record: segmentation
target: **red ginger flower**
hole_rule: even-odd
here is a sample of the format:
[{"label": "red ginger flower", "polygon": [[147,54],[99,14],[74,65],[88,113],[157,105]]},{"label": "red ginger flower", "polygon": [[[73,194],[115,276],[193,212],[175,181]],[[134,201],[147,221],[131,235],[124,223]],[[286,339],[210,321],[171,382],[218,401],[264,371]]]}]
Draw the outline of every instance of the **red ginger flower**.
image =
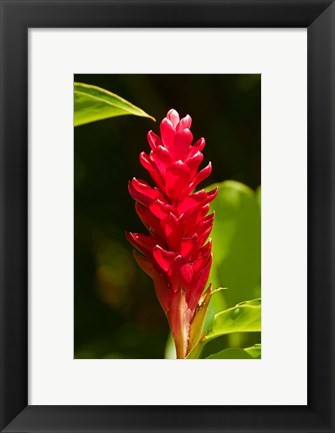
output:
[{"label": "red ginger flower", "polygon": [[190,130],[192,119],[188,114],[180,120],[178,113],[172,109],[162,121],[160,125],[161,138],[150,130],[147,136],[151,151],[148,156],[144,151],[140,155],[140,162],[149,173],[157,187],[152,187],[145,181],[134,178],[129,183],[129,192],[136,202],[135,206],[138,216],[151,234],[126,233],[127,238],[143,255],[134,252],[137,263],[153,280],[157,296],[167,316],[175,342],[178,358],[183,358],[191,351],[192,325],[203,301],[202,294],[208,279],[212,262],[211,239],[206,243],[213,225],[214,214],[206,216],[209,210],[209,203],[217,196],[217,188],[208,193],[203,190],[192,193],[199,183],[211,174],[211,162],[202,171],[197,171],[203,159],[202,151],[206,141],[202,138],[192,145],[193,136]]}]

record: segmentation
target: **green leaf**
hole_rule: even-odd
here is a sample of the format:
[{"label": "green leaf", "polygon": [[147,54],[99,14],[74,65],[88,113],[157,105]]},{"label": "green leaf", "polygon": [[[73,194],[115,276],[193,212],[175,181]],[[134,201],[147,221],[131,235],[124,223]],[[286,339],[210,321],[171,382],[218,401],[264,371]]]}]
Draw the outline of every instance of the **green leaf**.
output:
[{"label": "green leaf", "polygon": [[223,311],[215,315],[213,323],[206,333],[201,339],[199,343],[192,351],[189,356],[189,358],[198,358],[206,344],[213,339],[232,333],[238,333],[261,332],[261,299],[256,299],[254,300],[247,301],[237,304],[236,306]]},{"label": "green leaf", "polygon": [[261,357],[261,344],[255,344],[254,346],[247,348],[243,349],[253,358],[256,359],[260,359]]},{"label": "green leaf", "polygon": [[255,300],[247,301],[240,303],[235,306],[215,315],[213,323],[203,339],[206,342],[223,335],[235,332],[261,332],[261,302],[260,298]]},{"label": "green leaf", "polygon": [[100,120],[123,115],[132,115],[149,118],[155,121],[153,117],[149,115],[141,109],[117,95],[104,89],[91,85],[74,82],[74,126],[77,126]]},{"label": "green leaf", "polygon": [[205,330],[210,325],[215,314],[244,300],[261,296],[260,286],[261,280],[261,218],[258,200],[261,196],[240,182],[229,180],[206,188],[207,191],[218,187],[218,195],[211,205],[211,210],[216,212],[211,237],[213,241],[213,262],[208,282],[213,284],[213,289],[226,286],[227,290],[213,294],[206,321]]},{"label": "green leaf", "polygon": [[251,347],[242,349],[243,348],[232,348],[226,349],[211,355],[206,358],[207,359],[260,359],[261,357],[261,344],[257,344]]}]

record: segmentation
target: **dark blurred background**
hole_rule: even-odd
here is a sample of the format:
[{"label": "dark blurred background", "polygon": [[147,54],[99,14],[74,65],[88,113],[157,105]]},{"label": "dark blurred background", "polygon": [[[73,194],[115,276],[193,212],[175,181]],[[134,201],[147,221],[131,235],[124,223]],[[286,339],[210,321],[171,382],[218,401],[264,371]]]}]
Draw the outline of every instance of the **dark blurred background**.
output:
[{"label": "dark blurred background", "polygon": [[116,117],[74,128],[74,240],[75,244],[74,331],[74,358],[164,358],[164,351],[169,331],[167,321],[155,295],[152,280],[137,267],[132,255],[132,248],[124,238],[125,231],[145,232],[134,209],[134,202],[127,190],[128,180],[135,176],[149,181],[148,175],[139,163],[138,156],[141,151],[149,151],[146,135],[150,128],[159,134],[159,123],[170,108],[175,108],[183,116],[189,113],[193,119],[192,130],[195,140],[203,136],[206,140],[203,167],[211,160],[213,167],[212,175],[201,186],[205,186],[228,179],[239,180],[255,190],[261,183],[261,76],[248,74],[217,75],[108,75],[76,74],[75,81],[96,85],[111,91],[128,100],[156,118],[156,123],[148,119],[131,116]]}]

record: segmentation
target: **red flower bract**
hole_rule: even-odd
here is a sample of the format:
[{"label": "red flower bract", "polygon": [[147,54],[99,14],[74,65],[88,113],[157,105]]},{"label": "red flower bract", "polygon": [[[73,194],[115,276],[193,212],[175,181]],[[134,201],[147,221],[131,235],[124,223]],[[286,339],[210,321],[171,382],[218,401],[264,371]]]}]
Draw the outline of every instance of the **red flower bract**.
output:
[{"label": "red flower bract", "polygon": [[156,186],[152,187],[145,181],[134,178],[129,184],[129,192],[136,202],[135,208],[140,219],[148,230],[150,234],[126,233],[127,238],[142,254],[134,253],[137,263],[153,280],[157,296],[167,316],[176,346],[178,358],[185,358],[190,350],[190,334],[193,321],[201,303],[201,295],[205,288],[209,275],[212,262],[211,240],[207,241],[213,225],[214,214],[208,215],[209,204],[217,194],[217,189],[207,192],[203,191],[193,192],[200,182],[207,178],[211,172],[211,162],[199,172],[199,167],[203,159],[202,151],[206,141],[202,138],[192,145],[193,136],[190,130],[192,119],[188,114],[180,120],[178,113],[172,109],[162,121],[160,125],[161,138],[151,131],[147,135],[151,150],[149,155],[144,152],[140,153],[140,162],[150,175]]}]

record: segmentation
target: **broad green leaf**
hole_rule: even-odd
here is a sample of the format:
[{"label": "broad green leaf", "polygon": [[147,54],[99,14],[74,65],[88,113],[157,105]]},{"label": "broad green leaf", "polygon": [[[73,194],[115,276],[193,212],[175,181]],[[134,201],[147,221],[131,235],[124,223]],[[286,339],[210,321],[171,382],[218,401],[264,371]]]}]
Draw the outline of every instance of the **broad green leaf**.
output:
[{"label": "broad green leaf", "polygon": [[237,304],[236,306],[223,311],[215,315],[212,325],[201,339],[199,343],[192,351],[189,356],[189,358],[198,358],[206,344],[210,341],[214,339],[228,334],[235,333],[261,332],[261,299],[254,299],[256,300],[247,301]]},{"label": "broad green leaf", "polygon": [[261,357],[261,344],[255,344],[254,346],[247,348],[244,349],[249,355],[256,359],[260,359]]},{"label": "broad green leaf", "polygon": [[111,92],[96,86],[74,82],[74,126],[77,126],[108,118],[125,115],[132,115],[149,118],[155,121],[155,119],[141,109],[117,95]]},{"label": "broad green leaf", "polygon": [[223,335],[236,332],[261,332],[261,302],[260,298],[255,300],[247,301],[237,304],[236,306],[223,311],[215,315],[212,325],[207,332],[202,341],[206,342]]},{"label": "broad green leaf", "polygon": [[261,344],[257,344],[251,347],[242,349],[243,348],[232,348],[226,349],[211,355],[206,358],[207,359],[260,359],[261,357]]},{"label": "broad green leaf", "polygon": [[213,262],[209,279],[214,289],[218,287],[227,287],[225,291],[213,295],[206,321],[205,329],[207,329],[216,313],[234,305],[246,299],[260,297],[261,267],[261,223],[258,199],[255,192],[245,185],[239,182],[231,180],[209,186],[206,190],[211,190],[217,186],[219,190],[218,195],[211,205],[211,210],[216,212],[211,237],[213,241]]}]

